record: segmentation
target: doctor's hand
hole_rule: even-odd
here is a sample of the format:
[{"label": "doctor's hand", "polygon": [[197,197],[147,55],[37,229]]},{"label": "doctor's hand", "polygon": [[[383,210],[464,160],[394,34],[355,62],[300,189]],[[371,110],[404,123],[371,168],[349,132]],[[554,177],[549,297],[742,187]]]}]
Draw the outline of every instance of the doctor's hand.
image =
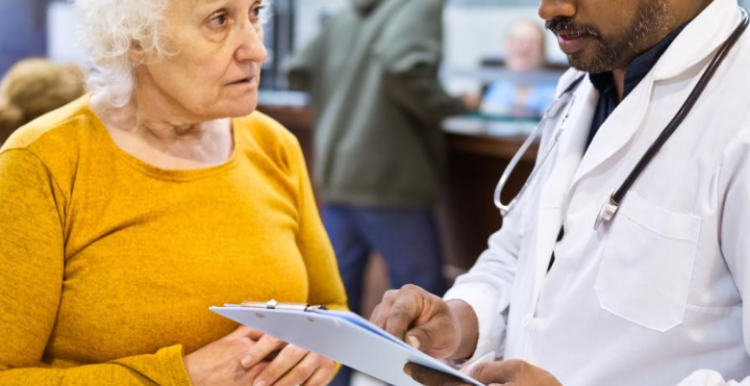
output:
[{"label": "doctor's hand", "polygon": [[[563,386],[553,375],[546,371],[521,360],[508,360],[478,364],[469,374],[472,378],[487,386]],[[403,370],[418,383],[428,386],[471,386],[465,382],[446,374],[410,363]]]},{"label": "doctor's hand", "polygon": [[475,349],[478,335],[478,323],[475,313],[468,304],[462,301],[453,301],[447,302],[417,286],[407,285],[398,290],[387,291],[382,302],[375,309],[371,317],[372,322],[413,347],[435,358],[444,358],[461,359],[471,356]]},{"label": "doctor's hand", "polygon": [[335,369],[335,362],[319,355],[279,340],[268,335],[263,335],[240,362],[242,366],[249,370],[257,366],[263,365],[264,361],[269,361],[268,365],[257,376],[251,386],[293,386],[297,385],[312,386],[324,386],[332,380]]}]

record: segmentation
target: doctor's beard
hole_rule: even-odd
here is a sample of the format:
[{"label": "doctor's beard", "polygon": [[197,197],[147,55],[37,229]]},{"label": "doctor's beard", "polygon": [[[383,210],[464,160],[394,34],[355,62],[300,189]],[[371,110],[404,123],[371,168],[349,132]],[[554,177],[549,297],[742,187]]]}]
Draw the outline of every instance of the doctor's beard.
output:
[{"label": "doctor's beard", "polygon": [[634,21],[631,25],[614,34],[606,37],[595,27],[588,25],[579,25],[571,17],[559,17],[546,22],[546,28],[556,34],[563,32],[567,34],[578,34],[595,40],[594,53],[578,52],[567,56],[570,65],[578,70],[590,73],[599,73],[611,71],[615,69],[626,69],[632,61],[662,40],[676,27],[676,20],[673,7],[667,0],[643,0],[639,3]]}]

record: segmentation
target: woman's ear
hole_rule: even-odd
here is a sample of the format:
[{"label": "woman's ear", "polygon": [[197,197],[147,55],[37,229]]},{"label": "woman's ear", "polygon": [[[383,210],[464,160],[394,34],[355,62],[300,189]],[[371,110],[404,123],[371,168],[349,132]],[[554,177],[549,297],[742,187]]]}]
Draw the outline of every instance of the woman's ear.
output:
[{"label": "woman's ear", "polygon": [[130,60],[135,63],[144,63],[146,54],[140,42],[134,40],[131,44],[128,55]]}]

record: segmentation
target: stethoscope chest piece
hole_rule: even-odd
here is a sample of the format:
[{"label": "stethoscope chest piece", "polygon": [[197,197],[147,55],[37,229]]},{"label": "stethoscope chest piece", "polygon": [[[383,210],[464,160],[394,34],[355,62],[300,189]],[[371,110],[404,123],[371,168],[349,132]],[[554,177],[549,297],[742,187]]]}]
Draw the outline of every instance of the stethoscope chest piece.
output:
[{"label": "stethoscope chest piece", "polygon": [[620,204],[614,199],[615,193],[614,188],[610,193],[609,200],[602,207],[599,213],[595,222],[594,229],[596,232],[603,224],[612,220],[618,211]]}]

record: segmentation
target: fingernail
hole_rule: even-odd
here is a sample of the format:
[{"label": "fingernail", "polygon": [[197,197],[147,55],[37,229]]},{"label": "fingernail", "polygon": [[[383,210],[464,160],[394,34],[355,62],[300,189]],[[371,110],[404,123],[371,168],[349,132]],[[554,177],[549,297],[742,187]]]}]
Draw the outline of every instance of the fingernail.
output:
[{"label": "fingernail", "polygon": [[267,383],[263,380],[256,380],[253,385],[254,386],[265,386],[266,384]]},{"label": "fingernail", "polygon": [[[253,357],[251,356],[247,356],[241,360],[241,362],[242,366],[246,368],[250,366],[253,362]],[[254,385],[257,386],[259,385]]]},{"label": "fingernail", "polygon": [[408,363],[404,368],[404,372],[409,376],[413,375],[412,374],[412,369],[410,365]]},{"label": "fingernail", "polygon": [[412,336],[408,336],[407,339],[407,343],[411,346],[418,350],[420,348],[421,344],[421,343],[416,337]]}]

